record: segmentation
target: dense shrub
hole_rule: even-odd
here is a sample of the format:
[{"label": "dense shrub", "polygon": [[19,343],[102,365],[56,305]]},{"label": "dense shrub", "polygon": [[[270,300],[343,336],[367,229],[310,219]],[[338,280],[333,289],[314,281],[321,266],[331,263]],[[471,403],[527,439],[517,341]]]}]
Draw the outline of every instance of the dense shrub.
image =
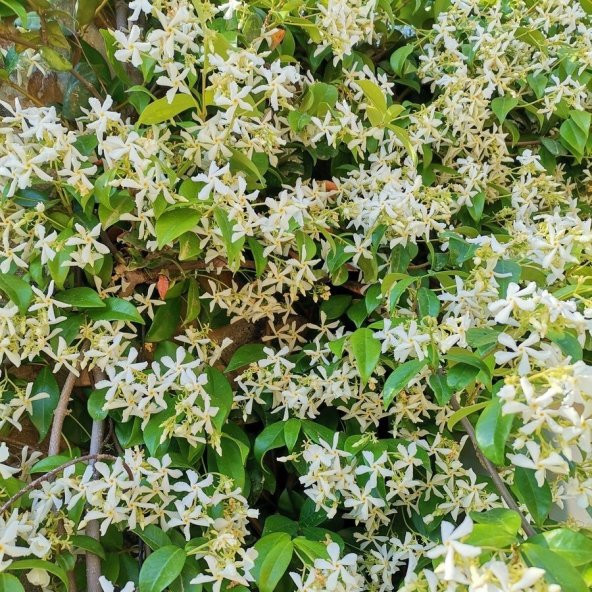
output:
[{"label": "dense shrub", "polygon": [[592,1],[584,0],[232,0],[219,5],[200,0],[79,1],[77,8],[44,0],[0,0],[2,53],[0,147],[0,387],[0,591],[17,592],[32,586],[46,590],[240,592],[585,591],[592,582],[592,540],[587,533],[592,496],[592,238],[590,212]]}]

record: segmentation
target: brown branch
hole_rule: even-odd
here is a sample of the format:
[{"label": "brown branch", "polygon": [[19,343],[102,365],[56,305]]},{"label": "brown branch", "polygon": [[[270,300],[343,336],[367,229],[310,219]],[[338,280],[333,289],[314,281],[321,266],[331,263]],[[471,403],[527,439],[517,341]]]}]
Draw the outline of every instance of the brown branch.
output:
[{"label": "brown branch", "polygon": [[[66,468],[80,462],[84,462],[90,460],[109,460],[114,461],[120,458],[110,454],[90,454],[72,459],[66,462],[31,482],[8,499],[0,508],[0,515],[10,508],[13,503],[45,481],[52,480],[58,474]],[[123,461],[123,466],[130,479],[133,480],[133,474],[129,466]]]},{"label": "brown branch", "polygon": [[[101,587],[98,580],[101,576],[101,562],[99,557],[91,552],[86,552],[86,566],[87,592],[101,592]],[[102,449],[104,432],[104,420],[93,420],[90,441],[89,454],[94,456],[100,454]],[[100,537],[100,525],[98,520],[93,520],[88,522],[85,532],[87,536],[99,541]],[[105,375],[103,371],[96,367],[92,371],[93,377],[94,384],[105,379]],[[89,460],[89,466],[94,466],[95,460]]]},{"label": "brown branch", "polygon": [[[508,507],[518,513],[521,519],[522,529],[529,538],[538,534],[526,519],[512,495],[504,482],[501,478],[495,466],[483,454],[479,446],[474,429],[470,421],[466,416],[459,420],[467,433],[472,444],[476,455],[480,463],[490,476],[494,483],[501,497],[506,503]],[[455,396],[453,396],[450,401],[452,408],[457,412],[460,408]]]},{"label": "brown branch", "polygon": [[[66,416],[68,412],[68,408],[72,391],[75,385],[77,378],[75,373],[71,371],[66,379],[61,391],[57,406],[54,412],[54,418],[52,424],[48,449],[48,457],[59,453],[63,424]],[[81,349],[82,354],[87,348],[89,343],[85,343]]]},{"label": "brown branch", "polygon": [[120,31],[124,31],[127,29],[128,19],[128,7],[127,3],[123,0],[116,0],[115,7],[115,12],[116,28]]},{"label": "brown branch", "polygon": [[9,80],[4,79],[2,83],[7,85],[23,95],[38,107],[45,107],[44,103],[31,94],[24,88],[16,84]]},{"label": "brown branch", "polygon": [[81,83],[94,97],[100,101],[103,101],[102,97],[95,87],[78,72],[73,68],[68,72]]},{"label": "brown branch", "polygon": [[68,412],[68,408],[72,391],[76,381],[77,377],[74,372],[70,372],[62,388],[57,406],[54,413],[54,418],[52,424],[48,449],[48,456],[59,454],[63,423]]}]

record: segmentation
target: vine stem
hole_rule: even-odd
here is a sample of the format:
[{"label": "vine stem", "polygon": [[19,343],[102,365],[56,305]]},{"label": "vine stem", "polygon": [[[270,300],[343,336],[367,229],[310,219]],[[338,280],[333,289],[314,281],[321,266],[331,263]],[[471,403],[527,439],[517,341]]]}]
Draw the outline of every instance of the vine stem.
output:
[{"label": "vine stem", "polygon": [[61,391],[59,400],[54,415],[48,448],[48,456],[57,455],[59,451],[62,433],[62,429],[65,417],[67,413],[71,394],[77,378],[76,374],[71,371],[66,379]]},{"label": "vine stem", "polygon": [[[45,481],[51,480],[58,474],[66,468],[80,462],[91,461],[89,460],[98,461],[105,460],[116,461],[119,457],[109,454],[88,454],[70,460],[32,481],[27,485],[12,496],[0,507],[0,514],[3,514],[13,503]],[[129,466],[124,461],[123,466],[131,480],[133,480],[133,474]]]},{"label": "vine stem", "polygon": [[[68,411],[71,394],[78,377],[76,371],[70,371],[62,388],[58,402],[54,414],[47,455],[50,456],[55,455],[59,453],[63,424]],[[85,342],[80,350],[82,355],[88,347],[88,342]]]},{"label": "vine stem", "polygon": [[[537,532],[530,524],[520,509],[517,503],[504,482],[501,478],[496,468],[490,460],[486,458],[480,449],[474,429],[471,423],[467,417],[463,417],[460,421],[470,439],[479,462],[491,477],[501,497],[506,503],[508,507],[518,513],[521,519],[522,529],[528,537],[536,536]],[[452,408],[457,412],[460,408],[459,404],[454,395],[450,401]]]},{"label": "vine stem", "polygon": [[[101,592],[101,587],[99,581],[101,574],[101,565],[100,558],[92,552],[86,552],[86,568],[87,592]],[[90,441],[89,454],[94,455],[100,454],[102,449],[104,434],[104,420],[93,420]],[[86,535],[98,541],[100,537],[99,524],[99,520],[91,520],[86,527]],[[96,367],[92,369],[93,381],[95,384],[106,377],[104,372]],[[94,466],[96,460],[89,460],[89,466]]]}]

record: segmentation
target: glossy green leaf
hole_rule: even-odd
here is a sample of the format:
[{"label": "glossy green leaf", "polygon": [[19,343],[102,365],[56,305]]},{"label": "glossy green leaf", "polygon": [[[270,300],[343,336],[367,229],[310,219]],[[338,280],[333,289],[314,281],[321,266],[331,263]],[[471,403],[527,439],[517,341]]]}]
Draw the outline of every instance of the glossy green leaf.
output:
[{"label": "glossy green leaf", "polygon": [[37,569],[42,569],[59,578],[67,590],[69,590],[69,584],[68,577],[65,570],[54,562],[38,559],[20,559],[12,562],[8,567],[8,571],[15,571]]},{"label": "glossy green leaf", "polygon": [[497,117],[499,122],[502,123],[504,122],[509,112],[517,106],[519,102],[519,99],[508,95],[504,95],[499,97],[494,98],[491,103],[491,108],[494,113]]},{"label": "glossy green leaf", "polygon": [[241,368],[264,358],[266,355],[263,350],[266,345],[252,343],[254,344],[246,344],[239,347],[232,356],[226,368],[225,372],[230,372]]},{"label": "glossy green leaf", "polygon": [[359,328],[349,338],[350,347],[363,384],[367,383],[377,364],[381,353],[381,343],[374,337],[374,333],[369,328]]},{"label": "glossy green leaf", "polygon": [[25,592],[25,590],[18,578],[11,574],[7,573],[0,573],[0,592]]},{"label": "glossy green leaf", "polygon": [[175,333],[180,322],[181,304],[179,298],[173,298],[166,301],[164,305],[158,306],[151,325],[145,337],[146,341],[151,342],[157,342],[164,341],[171,338]]},{"label": "glossy green leaf", "polygon": [[190,95],[183,93],[176,93],[171,102],[165,97],[164,97],[153,102],[146,107],[140,115],[138,122],[139,124],[150,125],[164,122],[189,109],[196,109],[198,106],[196,100]]},{"label": "glossy green leaf", "polygon": [[538,525],[542,525],[548,515],[552,502],[552,496],[549,484],[545,481],[542,487],[538,485],[535,477],[534,470],[518,467],[516,467],[514,477],[514,484],[513,488],[519,500],[525,504],[533,518]]},{"label": "glossy green leaf", "polygon": [[383,400],[385,408],[388,408],[396,395],[407,387],[408,383],[424,368],[427,363],[427,357],[422,360],[411,360],[399,365],[389,376],[385,382],[383,390]]},{"label": "glossy green leaf", "polygon": [[494,397],[483,410],[476,425],[475,431],[479,446],[484,455],[495,464],[499,465],[503,465],[505,460],[505,445],[511,431],[514,417],[512,414],[503,415],[502,410],[503,405],[498,397]]},{"label": "glossy green leaf", "polygon": [[158,218],[155,225],[155,229],[159,247],[161,247],[172,242],[186,232],[192,230],[200,219],[201,215],[198,211],[187,207],[181,207],[166,212]]},{"label": "glossy green leaf", "polygon": [[156,550],[148,556],[142,565],[139,577],[139,592],[162,592],[181,572],[185,563],[186,555],[184,550],[172,545],[167,545]]},{"label": "glossy green leaf", "polygon": [[53,420],[53,415],[58,403],[60,392],[58,384],[51,370],[47,367],[43,367],[36,376],[32,389],[32,396],[42,393],[46,393],[48,397],[32,401],[31,405],[32,409],[31,420],[38,432],[40,441],[44,439],[48,432]]},{"label": "glossy green leaf", "polygon": [[293,545],[290,535],[281,532],[270,534],[258,541],[255,545],[258,555],[252,572],[260,592],[274,592],[277,585],[289,566],[293,552]]},{"label": "glossy green leaf", "polygon": [[25,314],[33,297],[33,293],[29,284],[21,278],[13,274],[4,273],[0,273],[0,290],[18,307],[20,314]]},{"label": "glossy green leaf", "polygon": [[549,549],[566,560],[572,565],[576,567],[582,566],[592,562],[592,539],[581,533],[569,528],[557,528],[539,534],[529,539],[529,542]]},{"label": "glossy green leaf", "polygon": [[106,304],[100,297],[96,291],[88,287],[75,287],[58,293],[55,295],[55,299],[61,302],[67,303],[71,306],[82,309],[99,308],[106,308]]},{"label": "glossy green leaf", "polygon": [[520,546],[520,551],[528,563],[533,566],[545,569],[545,579],[549,582],[559,585],[563,591],[576,592],[586,592],[589,588],[587,587],[580,574],[569,562],[559,555],[548,549],[531,543],[527,543]]}]

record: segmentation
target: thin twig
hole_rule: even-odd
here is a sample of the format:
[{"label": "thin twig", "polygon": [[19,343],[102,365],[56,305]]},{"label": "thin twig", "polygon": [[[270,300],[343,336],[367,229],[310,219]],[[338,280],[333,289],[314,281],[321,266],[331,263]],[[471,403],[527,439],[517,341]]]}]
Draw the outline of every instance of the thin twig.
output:
[{"label": "thin twig", "polygon": [[[91,552],[87,551],[86,556],[86,568],[87,592],[101,592],[101,587],[98,580],[101,576],[101,562],[99,557]],[[93,420],[92,427],[89,454],[94,455],[100,454],[102,449],[104,432],[104,420]],[[100,537],[100,525],[98,520],[93,520],[88,522],[86,529],[86,535],[98,541]],[[96,367],[92,370],[93,380],[95,384],[100,381],[105,379],[105,373]],[[94,466],[95,460],[89,460],[89,466]]]},{"label": "thin twig", "polygon": [[102,102],[102,97],[95,87],[78,72],[73,68],[68,72],[75,78],[97,99]]},{"label": "thin twig", "polygon": [[[499,493],[509,508],[515,511],[520,515],[522,527],[528,538],[538,534],[526,519],[515,500],[500,476],[495,466],[483,454],[479,446],[473,426],[467,417],[463,417],[460,421],[470,439],[479,462],[491,477]],[[452,408],[457,412],[460,408],[455,396],[453,396],[450,401]]]},{"label": "thin twig", "polygon": [[71,394],[77,378],[75,373],[71,371],[66,379],[61,391],[57,407],[55,409],[48,449],[48,456],[59,454],[63,424],[68,411]]},{"label": "thin twig", "polygon": [[[92,460],[98,461],[107,460],[116,461],[119,457],[109,454],[88,454],[70,460],[32,481],[27,485],[16,493],[3,504],[0,508],[0,515],[4,513],[13,503],[45,481],[51,480],[64,469],[77,463]],[[130,479],[133,480],[133,474],[127,463],[123,462],[123,466]]]},{"label": "thin twig", "polygon": [[[62,388],[57,406],[54,413],[54,418],[52,424],[48,449],[48,457],[59,453],[63,424],[68,411],[71,394],[78,377],[74,371],[71,371],[68,376]],[[81,357],[88,347],[88,342],[85,342],[81,349]]]},{"label": "thin twig", "polygon": [[3,80],[2,83],[7,85],[16,91],[20,93],[28,99],[38,107],[45,107],[44,103],[31,94],[24,88],[16,84],[9,80]]}]

